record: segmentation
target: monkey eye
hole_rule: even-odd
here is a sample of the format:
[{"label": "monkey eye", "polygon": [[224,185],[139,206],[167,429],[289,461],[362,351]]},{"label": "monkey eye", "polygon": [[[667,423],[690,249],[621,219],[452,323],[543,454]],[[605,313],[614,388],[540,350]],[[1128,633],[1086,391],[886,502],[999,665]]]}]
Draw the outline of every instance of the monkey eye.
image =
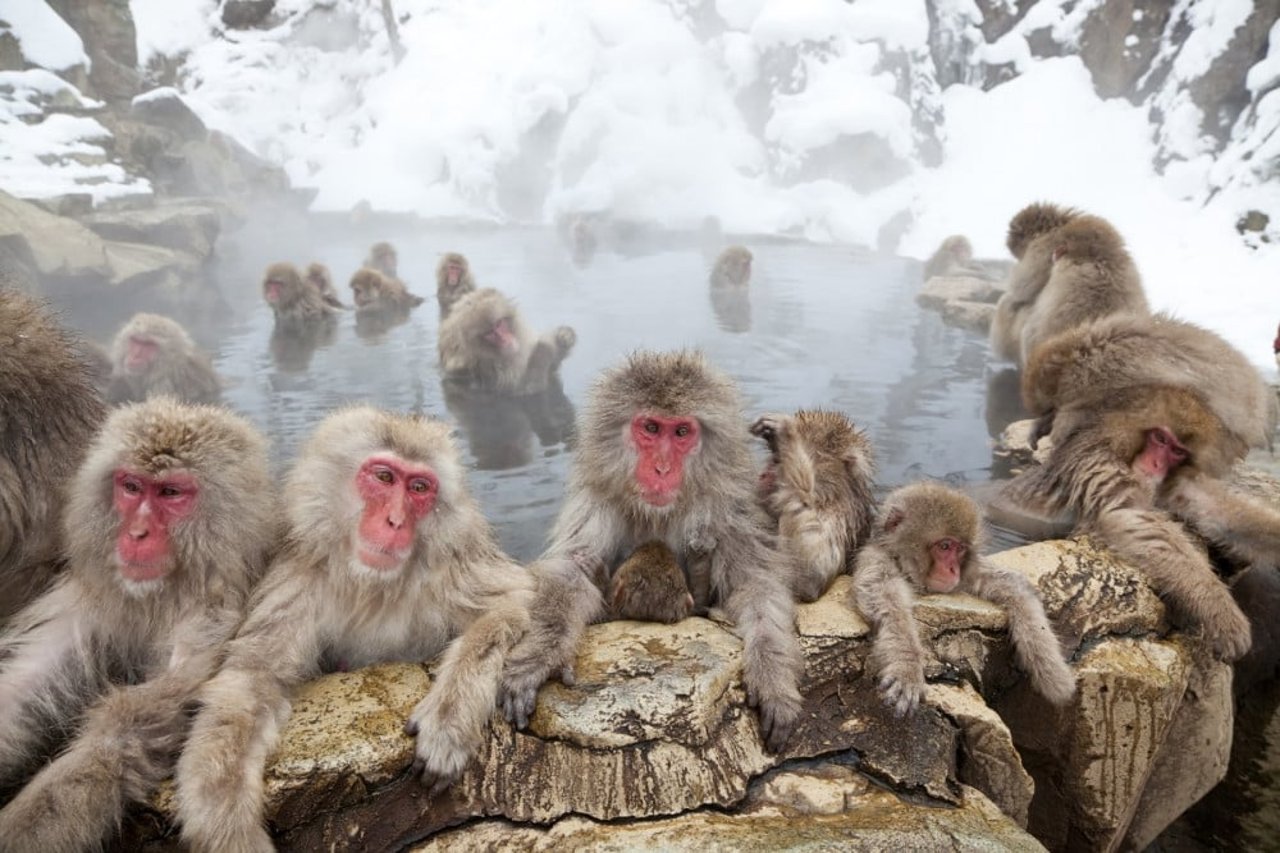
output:
[{"label": "monkey eye", "polygon": [[660,431],[660,425],[655,421],[649,420],[644,423],[644,428],[647,433],[656,434]]},{"label": "monkey eye", "polygon": [[122,482],[122,487],[126,493],[137,495],[141,493],[142,489],[141,485],[138,481],[131,479],[127,479]]},{"label": "monkey eye", "polygon": [[1189,454],[1183,447],[1172,447],[1170,453],[1170,455],[1175,459],[1181,461],[1186,459]]},{"label": "monkey eye", "polygon": [[432,487],[431,482],[423,478],[415,478],[410,482],[409,487],[411,491],[421,494],[425,494],[431,491]]},{"label": "monkey eye", "polygon": [[390,470],[385,468],[380,468],[375,471],[375,477],[381,482],[385,484],[391,484],[394,480],[394,476]]},{"label": "monkey eye", "polygon": [[1167,438],[1163,431],[1159,430],[1152,430],[1152,439],[1159,445],[1164,446],[1168,444]]},{"label": "monkey eye", "polygon": [[675,428],[675,435],[678,437],[686,437],[690,432],[690,427],[686,424],[681,424]]},{"label": "monkey eye", "polygon": [[941,540],[938,544],[939,549],[943,551],[947,551],[951,550],[952,546],[950,540]]},{"label": "monkey eye", "polygon": [[164,497],[175,497],[181,495],[181,490],[173,485],[165,484],[160,487],[158,491],[159,496]]}]

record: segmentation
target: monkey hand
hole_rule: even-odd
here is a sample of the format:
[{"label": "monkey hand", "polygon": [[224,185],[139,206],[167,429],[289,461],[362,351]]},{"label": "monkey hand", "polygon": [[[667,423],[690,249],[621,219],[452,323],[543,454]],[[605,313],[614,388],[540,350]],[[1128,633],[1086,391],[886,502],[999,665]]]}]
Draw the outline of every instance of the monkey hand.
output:
[{"label": "monkey hand", "polygon": [[1217,615],[1204,621],[1205,634],[1216,657],[1227,662],[1233,662],[1244,656],[1252,647],[1251,627],[1247,618],[1231,598],[1224,586],[1221,591],[1225,599],[1220,607]]},{"label": "monkey hand", "polygon": [[899,718],[914,712],[924,696],[926,685],[922,668],[919,663],[911,661],[891,664],[885,667],[880,676],[879,689],[884,701],[893,708]]},{"label": "monkey hand", "polygon": [[438,719],[432,724],[433,709],[427,705],[432,696],[428,695],[414,710],[405,724],[404,731],[411,736],[416,736],[415,755],[411,770],[431,796],[442,793],[458,779],[469,762],[470,751],[454,737],[447,726],[440,725]]},{"label": "monkey hand", "polygon": [[762,737],[768,751],[775,753],[781,752],[794,731],[800,714],[801,702],[798,694],[788,695],[777,689],[775,685],[767,685],[760,687],[746,684],[748,704],[758,709]]},{"label": "monkey hand", "polygon": [[786,416],[778,413],[768,413],[761,416],[750,425],[750,433],[764,440],[773,454],[778,454],[778,442],[785,428]]},{"label": "monkey hand", "polygon": [[554,333],[554,339],[557,350],[561,358],[567,355],[576,343],[577,337],[575,330],[571,327],[567,326],[559,326]]},{"label": "monkey hand", "polygon": [[539,689],[554,668],[543,662],[525,657],[517,657],[514,653],[508,660],[504,668],[498,696],[498,704],[505,718],[517,729],[526,728],[536,705],[537,694]]}]

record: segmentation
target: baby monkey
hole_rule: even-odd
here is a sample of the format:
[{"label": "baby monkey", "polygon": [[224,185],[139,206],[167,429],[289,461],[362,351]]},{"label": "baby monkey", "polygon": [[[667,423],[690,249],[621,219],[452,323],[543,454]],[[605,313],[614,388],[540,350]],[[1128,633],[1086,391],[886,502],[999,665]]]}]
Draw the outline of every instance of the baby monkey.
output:
[{"label": "baby monkey", "polygon": [[654,540],[642,545],[615,571],[609,585],[608,596],[612,618],[617,619],[629,619],[673,624],[691,615],[694,609],[694,599],[687,585],[684,572],[671,549],[663,542]]},{"label": "baby monkey", "polygon": [[900,715],[912,712],[924,696],[926,652],[912,615],[916,593],[967,593],[1006,607],[1010,635],[1018,665],[1028,674],[1034,688],[1054,704],[1065,704],[1075,694],[1075,680],[1033,585],[1018,573],[991,566],[980,557],[981,516],[977,505],[967,496],[938,484],[920,483],[898,489],[886,498],[871,541],[858,556],[854,584],[859,608],[876,629],[871,664],[886,702]]}]

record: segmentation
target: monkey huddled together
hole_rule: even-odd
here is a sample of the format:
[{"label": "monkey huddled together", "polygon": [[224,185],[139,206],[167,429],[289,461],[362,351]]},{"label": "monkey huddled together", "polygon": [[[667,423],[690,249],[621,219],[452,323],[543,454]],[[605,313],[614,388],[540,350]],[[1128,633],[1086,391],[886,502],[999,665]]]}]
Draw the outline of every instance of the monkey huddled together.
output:
[{"label": "monkey huddled together", "polygon": [[[281,485],[272,482],[265,438],[243,418],[215,405],[221,382],[180,324],[156,315],[137,315],[115,338],[106,398],[122,405],[108,415],[81,345],[28,297],[0,290],[0,335],[21,345],[0,357],[0,590],[14,590],[15,613],[0,628],[0,849],[94,850],[116,831],[129,804],[146,800],[171,773],[182,841],[194,851],[273,849],[265,814],[265,766],[289,717],[294,688],[330,667],[439,657],[431,688],[404,721],[414,745],[412,771],[433,795],[457,781],[480,746],[494,709],[523,729],[548,679],[573,684],[575,656],[589,623],[610,618],[669,622],[709,614],[729,622],[743,642],[742,685],[767,750],[784,753],[805,715],[796,605],[820,598],[841,574],[852,574],[853,602],[874,630],[869,669],[885,704],[907,715],[924,700],[929,653],[913,613],[919,595],[970,594],[1005,608],[1015,661],[1037,691],[1055,705],[1073,701],[1077,681],[1034,584],[985,560],[982,510],[968,495],[934,482],[904,485],[877,502],[873,442],[843,413],[815,408],[748,418],[736,383],[697,350],[637,351],[600,374],[576,422],[571,476],[544,553],[525,567],[506,556],[469,490],[467,473],[447,422],[356,404],[331,413],[315,427]],[[1250,447],[1270,442],[1276,427],[1276,398],[1244,356],[1211,331],[1149,311],[1136,269],[1115,229],[1099,217],[1039,203],[1012,218],[1007,245],[1015,258],[991,333],[994,351],[1018,362],[1037,440],[1053,442],[1046,462],[1007,485],[1011,498],[1067,514],[1140,569],[1226,660],[1249,650],[1250,627],[1195,536],[1245,563],[1280,564],[1280,512],[1229,489],[1224,477]],[[577,340],[567,325],[536,336],[502,292],[477,287],[465,256],[447,253],[437,267],[440,372],[446,382],[518,396],[543,392]],[[269,266],[261,287],[283,337],[330,329],[343,309],[326,267]],[[356,313],[404,314],[420,302],[398,278],[395,248],[379,242],[350,281]],[[711,277],[714,290],[742,289],[750,279],[751,253],[732,246]],[[965,239],[939,249],[941,268],[971,274],[981,269]]]}]

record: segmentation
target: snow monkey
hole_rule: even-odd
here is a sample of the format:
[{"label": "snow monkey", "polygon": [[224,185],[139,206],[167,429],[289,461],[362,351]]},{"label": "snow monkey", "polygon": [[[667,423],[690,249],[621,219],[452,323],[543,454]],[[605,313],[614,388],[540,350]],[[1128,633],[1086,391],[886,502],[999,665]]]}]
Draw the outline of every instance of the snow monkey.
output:
[{"label": "snow monkey", "polygon": [[699,353],[689,350],[663,353],[637,352],[598,378],[577,428],[578,441],[565,503],[550,534],[548,549],[535,568],[540,580],[531,628],[509,659],[503,678],[503,709],[520,726],[527,724],[540,685],[555,671],[570,675],[572,658],[586,625],[604,615],[605,603],[595,577],[610,578],[623,558],[640,544],[654,540],[664,542],[683,564],[702,563],[709,579],[705,592],[693,587],[697,607],[717,604],[735,624],[744,641],[744,683],[749,701],[759,708],[763,739],[774,752],[784,746],[799,716],[802,663],[795,627],[788,563],[776,549],[767,519],[754,498],[756,474],[737,386]]},{"label": "snow monkey", "polygon": [[538,338],[529,330],[516,306],[496,289],[484,288],[466,295],[456,303],[439,329],[438,348],[441,368],[445,378],[475,387],[515,394],[535,393],[544,390],[576,342],[576,334],[570,326],[560,326]]},{"label": "snow monkey", "polygon": [[[331,322],[335,316],[335,310],[325,299],[317,284],[311,281],[310,276],[305,282],[295,265],[288,263],[274,263],[267,268],[262,285],[264,298],[273,310],[277,327],[290,331],[301,331],[309,327]],[[328,272],[321,267],[326,277]]]},{"label": "snow monkey", "polygon": [[42,304],[17,291],[0,289],[0,624],[53,579],[59,561],[61,540],[58,518],[67,482],[71,480],[91,437],[105,417],[104,405],[92,382],[89,364],[79,356],[84,344],[62,327]]},{"label": "snow monkey", "polygon": [[609,611],[612,618],[660,622],[672,624],[690,616],[694,610],[694,601],[684,572],[671,549],[661,541],[651,541],[640,546],[618,567],[610,582],[608,592]]},{"label": "snow monkey", "polygon": [[284,488],[289,536],[254,595],[246,619],[228,647],[221,670],[200,692],[202,706],[177,766],[177,811],[184,841],[197,851],[272,849],[264,818],[264,766],[290,713],[289,690],[319,673],[322,659],[341,659],[354,668],[385,660],[421,661],[445,651],[431,689],[409,716],[405,731],[416,737],[414,772],[435,793],[457,778],[482,738],[494,707],[505,654],[526,628],[533,585],[531,575],[503,554],[467,488],[464,469],[446,423],[356,406],[326,417],[303,448]]},{"label": "snow monkey", "polygon": [[1079,324],[1122,312],[1146,313],[1149,309],[1138,272],[1118,232],[1103,218],[1050,204],[1038,203],[1024,208],[1010,222],[1006,244],[1018,261],[1010,277],[1010,288],[999,300],[991,331],[991,342],[996,355],[1025,366],[1036,346],[1055,334]]},{"label": "snow monkey", "polygon": [[713,287],[746,287],[750,281],[753,258],[752,253],[744,247],[739,245],[734,245],[723,250],[717,258],[710,275],[710,282]]},{"label": "snow monkey", "polygon": [[369,254],[361,266],[376,270],[391,279],[398,280],[398,253],[391,243],[383,241],[374,244],[370,247]]},{"label": "snow monkey", "polygon": [[1267,443],[1275,427],[1275,399],[1257,372],[1238,351],[1209,331],[1157,315],[1153,317],[1112,318],[1065,332],[1038,348],[1024,376],[1024,393],[1033,413],[1052,418],[1053,447],[1044,465],[1025,473],[1005,487],[1014,501],[1043,501],[1051,511],[1073,511],[1080,528],[1096,535],[1120,557],[1140,569],[1173,609],[1202,627],[1215,655],[1235,661],[1251,648],[1250,626],[1226,587],[1215,575],[1203,549],[1189,538],[1181,520],[1224,550],[1246,561],[1274,565],[1280,562],[1280,513],[1227,489],[1221,480],[1252,445]]},{"label": "snow monkey", "polygon": [[974,258],[973,248],[968,238],[962,235],[953,235],[946,238],[935,252],[924,264],[922,275],[924,281],[941,276],[970,276],[992,280],[998,280],[1006,276],[1012,267],[1009,262],[985,259],[979,260]]},{"label": "snow monkey", "polygon": [[370,313],[407,314],[411,308],[418,306],[424,301],[421,297],[410,293],[399,279],[388,276],[374,268],[364,267],[353,274],[349,284],[353,295],[358,320],[361,314]]},{"label": "snow monkey", "polygon": [[927,657],[912,613],[916,594],[964,592],[1006,607],[1016,661],[1029,677],[1034,688],[1054,704],[1065,704],[1075,694],[1075,680],[1033,585],[1019,573],[994,567],[980,557],[981,516],[978,507],[968,496],[938,484],[921,483],[900,488],[887,497],[876,522],[873,539],[858,555],[854,584],[858,605],[876,630],[871,661],[885,700],[900,715],[912,712],[925,695],[924,669]]},{"label": "snow monkey", "polygon": [[242,419],[218,407],[186,405],[162,398],[116,409],[89,448],[84,462],[69,486],[64,522],[68,568],[51,589],[19,613],[0,641],[0,778],[14,782],[58,736],[72,734],[65,751],[42,768],[0,813],[0,850],[94,850],[118,829],[126,805],[146,799],[168,773],[188,725],[188,710],[241,618],[251,584],[259,576],[278,530],[264,439]]},{"label": "snow monkey", "polygon": [[476,284],[469,268],[469,263],[465,256],[459,253],[450,252],[443,255],[437,267],[437,298],[441,322],[448,317],[453,307],[463,296],[476,290]]},{"label": "snow monkey", "polygon": [[777,527],[780,549],[792,559],[793,592],[799,600],[809,602],[821,596],[836,576],[852,567],[854,553],[870,532],[875,503],[872,492],[875,469],[870,441],[842,413],[803,409],[794,415],[766,414],[753,423],[749,431],[766,442],[771,454],[759,482],[760,500]]},{"label": "snow monkey", "polygon": [[1277,335],[1273,343],[1273,348],[1275,355],[1278,369],[1280,366],[1280,330],[1278,330]]},{"label": "snow monkey", "polygon": [[322,300],[328,305],[336,309],[343,309],[347,307],[341,300],[333,283],[331,274],[327,266],[316,261],[307,266],[305,276],[307,283],[320,293]]},{"label": "snow monkey", "polygon": [[165,316],[147,313],[138,313],[132,317],[116,335],[112,344],[113,367],[106,398],[113,404],[140,401],[165,394],[190,403],[216,403],[220,399],[222,384],[207,354],[199,350],[185,329],[177,322]]}]

